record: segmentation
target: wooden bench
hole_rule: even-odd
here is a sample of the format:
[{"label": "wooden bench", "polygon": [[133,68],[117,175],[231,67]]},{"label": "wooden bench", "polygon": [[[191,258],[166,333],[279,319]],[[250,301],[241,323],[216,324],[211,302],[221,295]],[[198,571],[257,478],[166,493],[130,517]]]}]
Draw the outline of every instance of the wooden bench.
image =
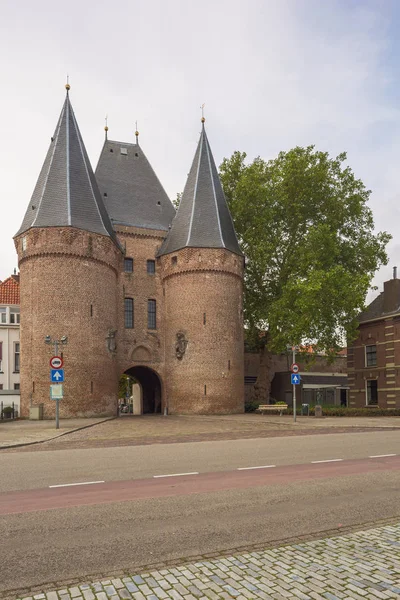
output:
[{"label": "wooden bench", "polygon": [[261,412],[262,415],[266,412],[274,412],[279,411],[281,417],[283,411],[288,409],[288,405],[286,404],[271,405],[267,404],[269,405],[259,405],[257,411]]}]

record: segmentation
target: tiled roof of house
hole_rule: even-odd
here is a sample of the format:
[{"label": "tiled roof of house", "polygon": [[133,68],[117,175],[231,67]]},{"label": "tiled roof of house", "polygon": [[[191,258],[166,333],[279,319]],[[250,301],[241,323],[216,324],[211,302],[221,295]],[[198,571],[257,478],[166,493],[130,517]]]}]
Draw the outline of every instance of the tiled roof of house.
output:
[{"label": "tiled roof of house", "polygon": [[171,229],[163,245],[160,250],[159,255],[164,255],[178,250],[185,247],[198,248],[224,248],[242,256],[234,227],[205,130],[204,124],[197,149],[176,216],[172,223]]},{"label": "tiled roof of house", "polygon": [[20,305],[20,294],[19,275],[13,275],[1,282],[0,285],[0,304],[15,305]]}]

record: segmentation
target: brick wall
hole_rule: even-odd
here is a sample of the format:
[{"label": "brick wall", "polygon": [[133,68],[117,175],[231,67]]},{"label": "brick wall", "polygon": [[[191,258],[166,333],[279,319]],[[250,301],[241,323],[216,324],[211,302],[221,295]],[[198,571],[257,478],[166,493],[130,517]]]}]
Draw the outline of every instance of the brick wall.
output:
[{"label": "brick wall", "polygon": [[[163,311],[163,298],[160,261],[155,259],[157,251],[161,245],[166,234],[165,231],[150,230],[119,226],[117,230],[118,236],[125,250],[125,256],[133,259],[133,273],[127,273],[122,270],[119,277],[119,301],[118,352],[119,374],[135,366],[144,366],[150,368],[156,372],[162,380],[164,375],[164,324],[162,319]],[[124,317],[124,298],[132,298],[134,302],[134,329],[125,328]],[[148,308],[147,303],[150,298],[156,300],[156,312],[157,326],[156,330],[148,329],[147,312]],[[156,260],[155,274],[148,274],[147,269],[147,260]]]},{"label": "brick wall", "polygon": [[[187,248],[160,258],[165,294],[164,300],[165,344],[165,387],[169,413],[223,413],[244,412],[244,370],[242,291],[243,260],[227,250]],[[177,335],[181,331],[187,341],[186,352],[180,361],[176,355]]]},{"label": "brick wall", "polygon": [[[44,418],[53,418],[55,413],[55,402],[49,399],[50,358],[53,352],[52,347],[43,343],[46,335],[59,339],[64,335],[68,336],[68,345],[63,348],[65,373],[64,398],[60,403],[60,417],[112,415],[116,413],[117,399],[118,366],[116,353],[108,351],[107,338],[110,330],[116,330],[118,325],[117,312],[117,277],[121,268],[122,254],[109,238],[73,228],[35,228],[15,240],[19,257],[21,296],[21,413],[23,417],[28,417],[31,400],[33,404],[44,403]],[[26,250],[22,251],[22,237],[26,242]]]}]

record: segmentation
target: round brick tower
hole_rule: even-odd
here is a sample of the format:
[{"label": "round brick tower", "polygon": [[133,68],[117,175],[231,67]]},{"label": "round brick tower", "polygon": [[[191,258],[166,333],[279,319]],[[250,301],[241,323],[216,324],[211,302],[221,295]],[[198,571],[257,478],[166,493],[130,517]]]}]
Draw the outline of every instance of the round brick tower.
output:
[{"label": "round brick tower", "polygon": [[244,353],[243,330],[243,271],[244,259],[238,243],[231,218],[205,131],[203,126],[201,137],[179,208],[170,232],[159,253],[165,302],[165,374],[166,402],[169,413],[182,413],[217,414],[244,412]]},{"label": "round brick tower", "polygon": [[55,414],[55,401],[50,399],[50,358],[54,353],[53,341],[67,338],[67,342],[59,345],[59,353],[63,354],[65,379],[63,386],[64,397],[60,402],[60,417],[69,417],[114,415],[117,410],[118,371],[116,358],[117,302],[117,277],[121,267],[122,253],[100,195],[68,95],[68,85],[66,99],[40,175],[21,227],[14,239],[19,258],[21,302],[21,415],[28,418],[30,405],[44,404],[44,418],[53,418]]}]

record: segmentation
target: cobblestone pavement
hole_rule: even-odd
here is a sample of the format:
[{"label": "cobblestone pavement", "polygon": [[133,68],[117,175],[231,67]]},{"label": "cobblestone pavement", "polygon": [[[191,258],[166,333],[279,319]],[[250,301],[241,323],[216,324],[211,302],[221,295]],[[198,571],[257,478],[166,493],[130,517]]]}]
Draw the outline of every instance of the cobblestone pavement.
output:
[{"label": "cobblestone pavement", "polygon": [[[297,424],[293,424],[293,417],[285,415],[281,417],[269,415],[265,416],[254,414],[242,414],[240,415],[212,416],[175,416],[147,415],[139,417],[128,416],[110,420],[96,425],[38,445],[2,451],[2,452],[13,451],[33,451],[80,448],[108,447],[202,441],[291,436],[336,433],[351,433],[395,429],[400,429],[400,417],[361,418],[329,417],[318,419],[311,417],[299,417]],[[0,430],[0,448],[1,446],[1,428]]]},{"label": "cobblestone pavement", "polygon": [[142,600],[209,600],[228,599],[245,600],[253,598],[275,599],[318,600],[348,599],[353,600],[372,600],[400,598],[400,523],[326,539],[288,545],[276,548],[232,555],[215,559],[203,559],[198,562],[112,579],[106,579],[90,583],[84,583],[44,593],[33,593],[24,600]]}]

